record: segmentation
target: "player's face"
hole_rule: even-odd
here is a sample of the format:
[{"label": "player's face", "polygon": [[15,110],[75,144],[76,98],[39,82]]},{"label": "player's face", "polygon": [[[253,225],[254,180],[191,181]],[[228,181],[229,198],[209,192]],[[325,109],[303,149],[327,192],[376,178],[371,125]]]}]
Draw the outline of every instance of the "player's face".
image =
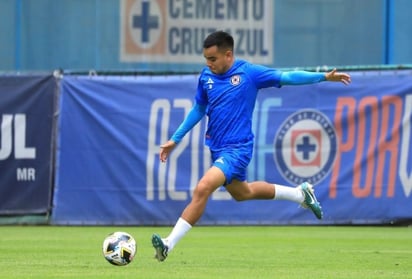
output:
[{"label": "player's face", "polygon": [[211,46],[213,47],[205,48],[203,49],[203,53],[206,60],[206,64],[213,73],[218,74],[222,74],[224,73],[231,67],[233,59],[233,55],[232,51],[228,50],[219,50],[217,46]]}]

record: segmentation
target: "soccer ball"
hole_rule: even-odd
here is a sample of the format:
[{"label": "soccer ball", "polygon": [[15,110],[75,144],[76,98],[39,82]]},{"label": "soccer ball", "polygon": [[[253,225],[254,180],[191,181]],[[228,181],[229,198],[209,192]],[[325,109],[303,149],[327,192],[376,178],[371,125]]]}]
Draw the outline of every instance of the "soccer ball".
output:
[{"label": "soccer ball", "polygon": [[113,265],[122,266],[129,264],[133,259],[135,255],[136,251],[136,242],[134,238],[129,234],[125,232],[113,232],[107,236],[104,240],[103,245],[103,254],[106,260]]}]

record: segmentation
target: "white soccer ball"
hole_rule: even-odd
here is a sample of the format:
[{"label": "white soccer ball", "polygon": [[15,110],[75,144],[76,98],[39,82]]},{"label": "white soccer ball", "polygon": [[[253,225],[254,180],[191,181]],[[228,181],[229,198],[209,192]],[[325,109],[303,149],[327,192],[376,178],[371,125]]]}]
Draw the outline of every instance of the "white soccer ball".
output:
[{"label": "white soccer ball", "polygon": [[129,264],[133,259],[135,255],[137,247],[135,239],[129,234],[125,232],[113,232],[107,236],[104,240],[103,245],[103,254],[106,260],[113,265],[122,266]]}]

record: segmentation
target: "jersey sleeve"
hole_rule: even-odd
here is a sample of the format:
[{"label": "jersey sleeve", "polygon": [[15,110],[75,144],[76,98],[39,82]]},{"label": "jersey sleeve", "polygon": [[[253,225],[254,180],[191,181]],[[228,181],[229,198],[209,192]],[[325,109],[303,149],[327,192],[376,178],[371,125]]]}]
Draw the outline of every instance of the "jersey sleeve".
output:
[{"label": "jersey sleeve", "polygon": [[281,84],[284,85],[296,85],[309,84],[316,83],[324,81],[326,81],[326,77],[325,73],[314,72],[302,71],[291,71],[287,72],[283,72],[281,76]]},{"label": "jersey sleeve", "polygon": [[255,84],[258,89],[266,88],[271,87],[276,87],[280,88],[282,84],[281,83],[281,79],[282,71],[271,68],[261,65],[253,64],[249,64],[248,71],[249,76],[251,77]]},{"label": "jersey sleeve", "polygon": [[196,103],[200,104],[198,105],[206,106],[208,103],[207,93],[204,88],[205,81],[204,72],[203,70],[200,76],[199,76],[196,94],[195,99]]},{"label": "jersey sleeve", "polygon": [[175,143],[179,143],[186,134],[202,119],[206,112],[206,107],[198,104],[195,104],[190,111],[187,116],[181,124],[173,135],[172,134],[171,140],[175,142]]}]

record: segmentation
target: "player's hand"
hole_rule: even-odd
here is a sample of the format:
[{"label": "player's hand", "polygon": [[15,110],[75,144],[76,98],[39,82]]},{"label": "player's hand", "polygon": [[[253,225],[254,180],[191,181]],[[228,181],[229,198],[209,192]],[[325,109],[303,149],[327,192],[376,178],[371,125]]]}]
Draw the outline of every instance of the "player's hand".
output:
[{"label": "player's hand", "polygon": [[170,153],[174,148],[176,145],[177,144],[173,141],[170,140],[164,144],[159,147],[161,147],[160,154],[160,161],[164,163],[167,159]]},{"label": "player's hand", "polygon": [[345,73],[337,72],[337,70],[336,68],[331,71],[325,74],[326,80],[329,81],[341,82],[347,85],[351,83],[351,79],[350,75]]}]

